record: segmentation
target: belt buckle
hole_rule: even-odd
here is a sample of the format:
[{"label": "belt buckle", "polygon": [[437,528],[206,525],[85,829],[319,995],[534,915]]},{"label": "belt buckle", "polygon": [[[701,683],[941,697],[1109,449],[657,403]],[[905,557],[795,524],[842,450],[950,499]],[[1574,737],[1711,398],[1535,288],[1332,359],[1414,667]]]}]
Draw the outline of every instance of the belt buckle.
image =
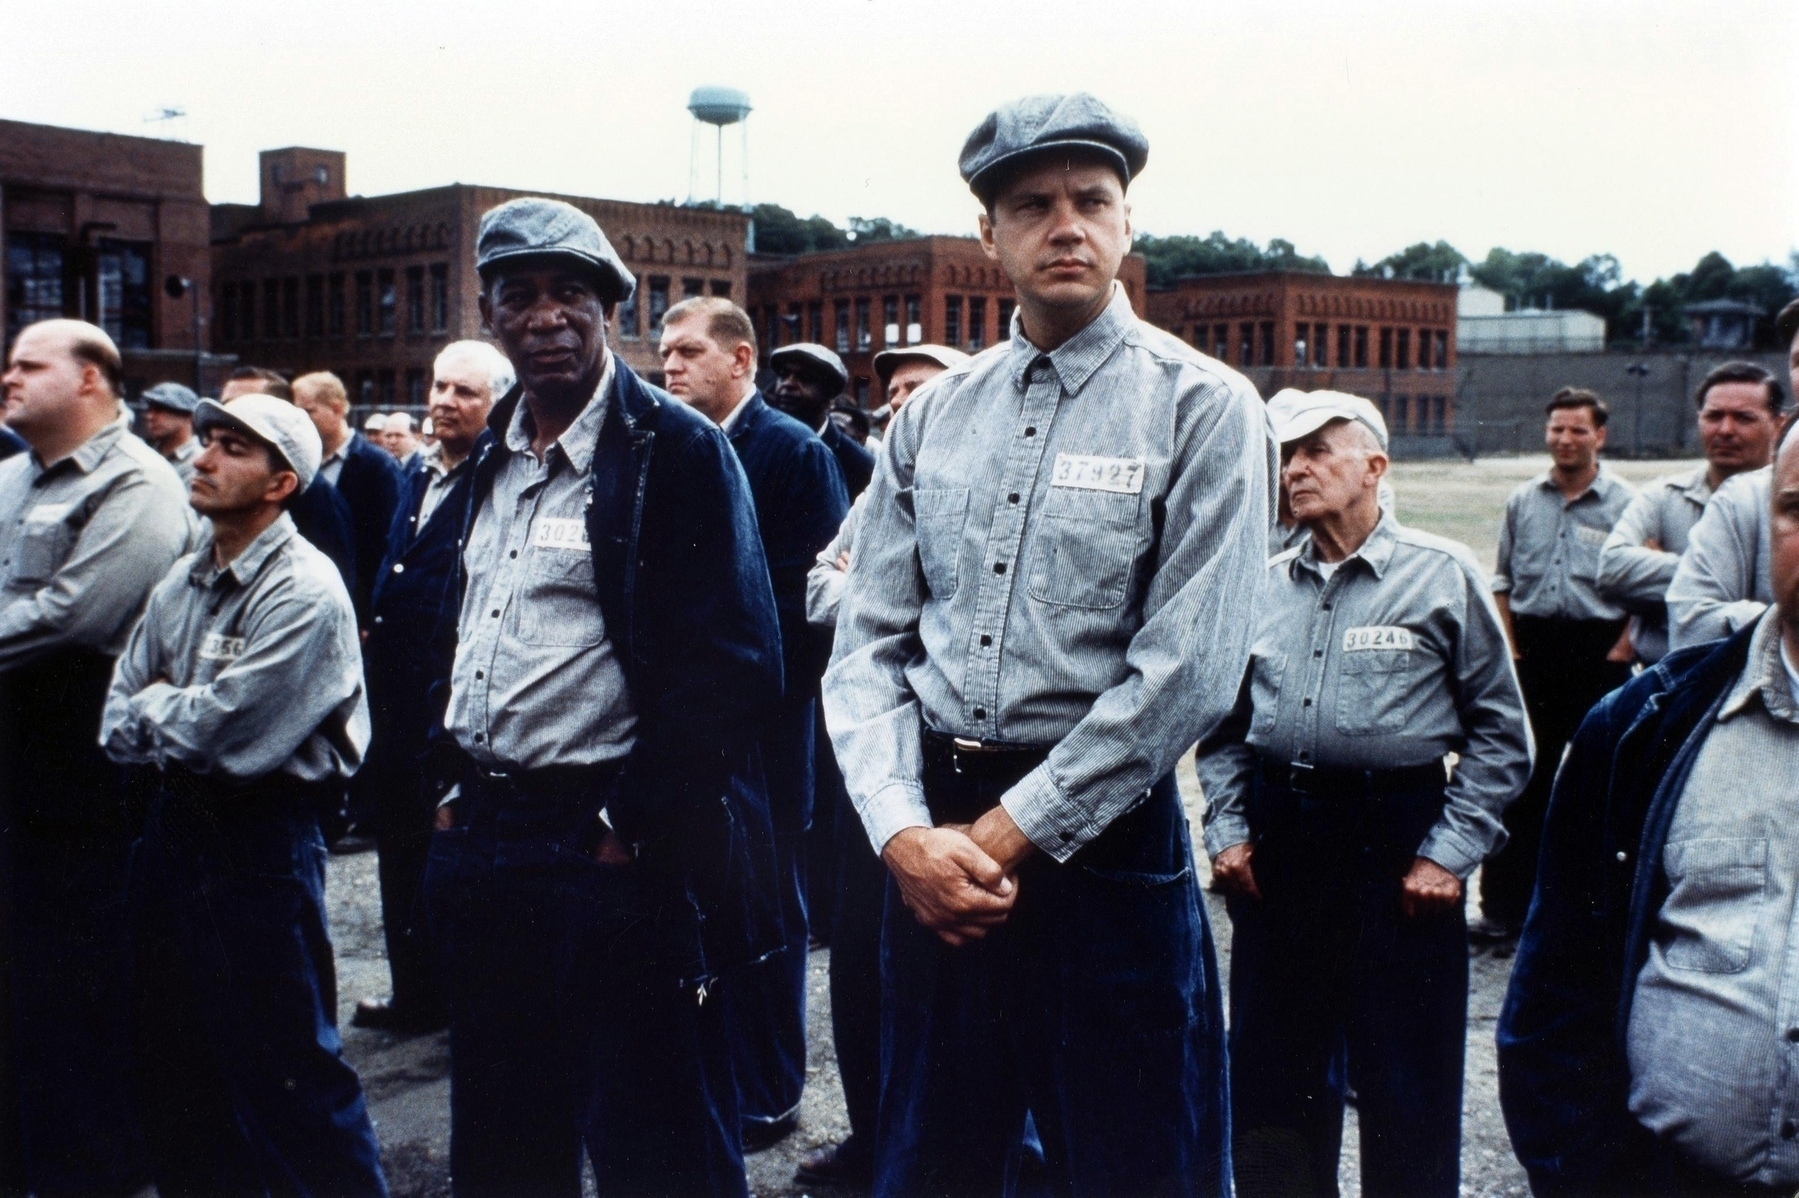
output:
[{"label": "belt buckle", "polygon": [[1287,785],[1289,789],[1297,793],[1311,793],[1311,779],[1315,772],[1314,766],[1308,763],[1290,762],[1287,768]]},{"label": "belt buckle", "polygon": [[952,751],[951,756],[953,772],[959,775],[963,774],[962,759],[963,754],[976,754],[982,752],[983,746],[979,740],[956,736],[951,738],[952,744]]}]

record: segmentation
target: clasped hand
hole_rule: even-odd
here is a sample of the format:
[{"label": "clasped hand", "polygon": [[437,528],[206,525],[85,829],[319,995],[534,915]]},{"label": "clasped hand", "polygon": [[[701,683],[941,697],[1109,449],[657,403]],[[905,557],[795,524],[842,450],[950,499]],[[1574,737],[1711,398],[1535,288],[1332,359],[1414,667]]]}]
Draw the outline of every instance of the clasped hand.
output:
[{"label": "clasped hand", "polygon": [[995,808],[974,824],[908,828],[891,837],[881,856],[899,887],[903,899],[918,921],[954,947],[978,940],[1007,919],[1020,891],[1015,871],[1033,848],[1002,808]]}]

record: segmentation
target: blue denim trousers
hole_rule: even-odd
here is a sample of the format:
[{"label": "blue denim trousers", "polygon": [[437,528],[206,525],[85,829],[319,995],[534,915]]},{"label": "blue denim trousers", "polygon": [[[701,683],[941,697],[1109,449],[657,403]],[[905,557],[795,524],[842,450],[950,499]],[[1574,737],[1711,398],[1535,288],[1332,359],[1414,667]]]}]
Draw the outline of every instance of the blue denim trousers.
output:
[{"label": "blue denim trousers", "polygon": [[457,1196],[579,1196],[583,1151],[592,1162],[601,1196],[673,1194],[745,1196],[737,1099],[722,1008],[716,993],[679,984],[671,928],[692,926],[656,865],[643,861],[615,867],[594,861],[595,815],[605,796],[591,785],[501,787],[470,771],[456,806],[459,825],[434,836],[425,878],[426,906],[451,1009],[451,1174]]},{"label": "blue denim trousers", "polygon": [[1255,847],[1253,865],[1262,901],[1232,898],[1231,1057],[1237,1193],[1241,1195],[1336,1195],[1346,1088],[1357,1094],[1364,1194],[1454,1196],[1458,1191],[1463,1072],[1469,969],[1463,908],[1410,920],[1401,913],[1401,881],[1443,805],[1442,784],[1404,793],[1302,793],[1256,780],[1247,810]]},{"label": "blue denim trousers", "polygon": [[190,778],[164,786],[154,799],[131,865],[135,952],[132,967],[144,1119],[157,1188],[163,1196],[221,1194],[386,1195],[378,1148],[357,1073],[344,1059],[336,1022],[335,969],[324,904],[326,854],[312,799],[303,788],[278,780],[221,794]]},{"label": "blue denim trousers", "polygon": [[[1049,1191],[1068,1196],[1222,1196],[1229,1192],[1229,1119],[1222,1000],[1210,934],[1195,877],[1185,816],[1171,775],[1065,864],[1034,855],[1018,871],[1019,897],[1007,922],[980,941],[953,948],[917,922],[888,884],[882,943],[882,1084],[876,1150],[877,1198],[935,1195],[1012,1195],[1016,1190],[1028,1110],[1041,1138]],[[946,768],[926,767],[925,794],[939,820],[960,820],[996,803],[1009,782],[963,778]]]}]

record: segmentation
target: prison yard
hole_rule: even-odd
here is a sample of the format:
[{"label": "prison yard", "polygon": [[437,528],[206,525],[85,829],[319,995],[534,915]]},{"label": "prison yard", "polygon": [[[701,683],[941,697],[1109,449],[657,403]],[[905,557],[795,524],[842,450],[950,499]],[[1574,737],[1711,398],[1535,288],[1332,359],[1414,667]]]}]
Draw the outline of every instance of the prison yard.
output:
[{"label": "prison yard", "polygon": [[[397,1198],[448,1195],[448,1034],[405,1038],[348,1025],[357,999],[387,989],[374,854],[331,858],[328,896],[339,963],[338,1004],[348,1055],[363,1077],[382,1145],[390,1185]],[[1545,454],[1483,459],[1396,463],[1391,474],[1401,520],[1410,525],[1467,543],[1487,569],[1493,562],[1506,496],[1518,484],[1549,468]],[[1526,1175],[1513,1157],[1499,1111],[1493,1033],[1510,970],[1511,959],[1481,948],[1472,963],[1464,1101],[1463,1194],[1479,1197],[1528,1194]],[[809,965],[809,1074],[798,1132],[772,1148],[749,1157],[751,1191],[762,1198],[788,1198],[831,1190],[799,1186],[793,1181],[796,1162],[810,1149],[842,1138],[848,1131],[831,1045],[827,950],[813,952]],[[1699,466],[1698,460],[1627,460],[1609,462],[1610,468],[1635,485]],[[1339,1179],[1344,1195],[1354,1198],[1361,1192],[1353,1106],[1348,1113]],[[1208,911],[1225,977],[1229,975],[1229,923],[1222,900],[1207,894]],[[1201,795],[1188,758],[1180,769],[1181,785],[1197,838]],[[1197,863],[1202,876],[1209,872],[1203,858]]]}]

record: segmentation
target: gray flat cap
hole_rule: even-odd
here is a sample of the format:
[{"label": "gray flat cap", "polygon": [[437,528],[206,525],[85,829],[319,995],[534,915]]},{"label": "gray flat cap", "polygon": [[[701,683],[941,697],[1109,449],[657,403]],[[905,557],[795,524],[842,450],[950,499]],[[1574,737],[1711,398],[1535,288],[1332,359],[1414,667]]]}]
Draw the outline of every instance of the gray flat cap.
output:
[{"label": "gray flat cap", "polygon": [[950,347],[932,344],[921,344],[884,350],[874,355],[871,365],[885,387],[899,366],[906,361],[927,361],[949,369],[969,360],[970,355]]},{"label": "gray flat cap", "polygon": [[999,183],[1009,175],[1009,168],[1046,151],[1082,149],[1099,153],[1116,167],[1127,185],[1145,167],[1149,143],[1134,120],[1114,111],[1089,93],[1029,96],[1007,104],[990,113],[966,140],[959,159],[960,174],[983,203],[990,201]]},{"label": "gray flat cap", "polygon": [[199,397],[193,390],[182,384],[173,381],[160,383],[145,390],[142,395],[144,403],[178,413],[191,415],[200,401]]},{"label": "gray flat cap", "polygon": [[635,281],[592,216],[565,202],[540,197],[526,197],[509,201],[490,210],[482,216],[476,243],[476,269],[484,280],[492,269],[512,258],[554,255],[571,258],[590,268],[598,276],[604,302],[611,303],[627,299],[635,289]]},{"label": "gray flat cap", "polygon": [[306,490],[317,475],[323,455],[321,439],[309,416],[289,402],[260,393],[241,396],[225,404],[207,398],[197,406],[194,424],[196,432],[203,435],[216,426],[226,426],[252,437],[273,449],[292,468],[298,479],[297,492]]},{"label": "gray flat cap", "polygon": [[784,362],[803,361],[819,367],[833,375],[840,391],[847,385],[849,376],[843,361],[835,352],[824,346],[816,343],[797,343],[778,348],[771,353],[769,361],[771,368],[779,370]]}]

